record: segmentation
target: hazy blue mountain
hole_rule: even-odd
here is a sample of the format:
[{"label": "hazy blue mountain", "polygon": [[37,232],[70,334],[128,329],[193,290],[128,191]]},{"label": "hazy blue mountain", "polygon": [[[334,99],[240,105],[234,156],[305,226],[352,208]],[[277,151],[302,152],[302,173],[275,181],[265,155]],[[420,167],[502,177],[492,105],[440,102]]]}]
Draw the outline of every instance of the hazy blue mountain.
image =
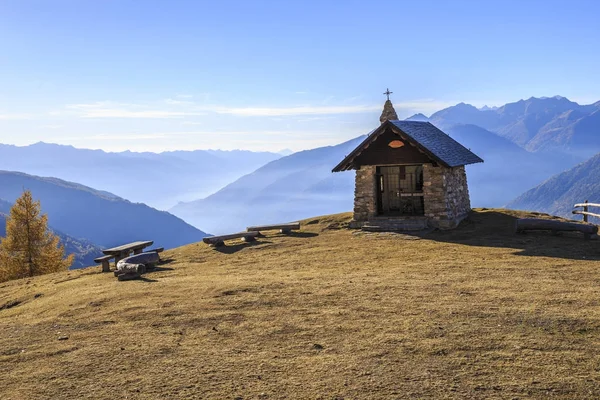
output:
[{"label": "hazy blue mountain", "polygon": [[[133,203],[116,196],[78,184],[54,178],[44,178],[16,172],[0,171],[0,197],[12,203],[22,194],[23,189],[30,189],[34,198],[41,201],[42,211],[48,215],[49,226],[74,238],[84,238],[91,242],[104,247],[108,247],[139,240],[154,240],[156,245],[171,248],[201,240],[206,234],[169,213],[154,209],[144,204]],[[147,185],[159,188],[160,183],[144,183]]]},{"label": "hazy blue mountain", "polygon": [[282,156],[286,156],[290,155],[294,153],[295,152],[290,149],[283,149],[279,151],[276,153]]},{"label": "hazy blue mountain", "polygon": [[136,202],[142,202],[161,209],[167,209],[180,201],[191,200],[207,196],[234,180],[281,156],[274,153],[264,152],[207,150],[154,153],[146,152],[142,153],[130,152],[113,153],[96,150],[78,149],[70,146],[42,143],[22,147],[0,144],[0,170],[19,171],[35,175],[56,177],[107,191]]},{"label": "hazy blue mountain", "polygon": [[499,125],[496,129],[499,134],[521,145],[526,146],[547,124],[551,124],[555,118],[559,118],[564,113],[571,111],[584,112],[585,107],[560,96],[550,98],[531,98],[527,100],[521,100],[515,103],[509,103],[499,108],[496,112],[499,117]]},{"label": "hazy blue mountain", "polygon": [[[600,149],[600,110],[587,114],[575,110],[571,110],[564,113],[543,127],[533,139],[528,144],[528,149],[534,151],[557,148],[564,142],[568,142],[573,150],[583,149],[591,149],[593,151]],[[585,150],[582,152],[586,153],[589,151]]]},{"label": "hazy blue mountain", "polygon": [[458,124],[463,124],[476,125],[488,130],[491,130],[497,127],[499,117],[494,110],[480,110],[470,104],[460,103],[456,105],[439,111],[433,114],[429,117],[429,121],[440,128],[446,128],[446,127]]},{"label": "hazy blue mountain", "polygon": [[565,154],[533,153],[527,151],[509,140],[475,125],[455,125],[444,129],[449,135],[484,159],[484,163],[466,166],[472,206],[500,207],[512,200],[515,196],[547,179],[553,175],[575,165],[580,159]]},{"label": "hazy blue mountain", "polygon": [[55,234],[59,236],[61,244],[65,245],[65,250],[66,254],[74,254],[74,260],[70,269],[78,269],[97,265],[94,261],[94,259],[102,255],[102,248],[85,239],[77,239],[63,233],[50,227],[50,228]]},{"label": "hazy blue mountain", "polygon": [[[59,231],[49,226],[49,229],[59,236],[61,244],[65,246],[66,254],[74,254],[74,261],[70,269],[75,269],[95,265],[93,260],[101,254],[102,249],[98,246],[84,239],[76,239]],[[4,200],[0,199],[0,237],[4,237],[6,234],[6,219],[10,212],[12,204]]]},{"label": "hazy blue mountain", "polygon": [[433,123],[443,129],[458,124],[465,124],[476,125],[504,137],[530,151],[557,151],[576,155],[584,159],[600,150],[600,113],[600,102],[589,105],[582,105],[560,96],[555,97],[531,98],[513,103],[509,103],[497,108],[484,108],[478,109],[471,105],[462,103],[436,112],[428,119]]},{"label": "hazy blue mountain", "polygon": [[421,113],[417,113],[405,119],[411,121],[415,121],[428,122],[429,120],[429,118],[425,116],[425,115]]},{"label": "hazy blue mountain", "polygon": [[363,140],[362,136],[339,145],[298,152],[271,162],[252,173],[244,176],[207,198],[191,202],[181,203],[174,207],[170,211],[196,226],[202,226],[207,230],[214,233],[221,233],[244,229],[247,225],[291,221],[316,215],[351,210],[353,202],[354,173],[331,174],[331,169],[338,163]]},{"label": "hazy blue mountain", "polygon": [[[9,202],[1,198],[0,199],[0,213],[5,214],[9,214],[12,206],[12,203]],[[3,229],[2,225],[0,225],[0,229]],[[1,234],[4,231],[0,231]],[[0,235],[0,236],[4,236],[2,235]]]},{"label": "hazy blue mountain", "polygon": [[[557,174],[541,184],[527,191],[508,204],[509,208],[539,211],[570,218],[574,218],[571,212],[574,204],[588,200],[594,203],[600,203],[600,153],[588,160],[564,172]],[[600,224],[600,219],[595,221]],[[580,219],[582,217],[574,217]]]}]

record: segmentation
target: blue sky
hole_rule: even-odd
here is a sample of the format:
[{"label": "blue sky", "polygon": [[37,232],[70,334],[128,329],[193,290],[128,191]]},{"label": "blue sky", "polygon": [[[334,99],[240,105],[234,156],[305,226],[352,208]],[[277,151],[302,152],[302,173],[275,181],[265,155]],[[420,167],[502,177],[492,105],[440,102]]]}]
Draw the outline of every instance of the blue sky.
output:
[{"label": "blue sky", "polygon": [[115,151],[121,150],[152,151],[207,148],[264,150],[303,149],[338,143],[367,132],[377,125],[387,86],[395,93],[391,97],[401,118],[417,112],[429,113],[460,102],[482,105],[498,105],[528,97],[561,95],[584,104],[600,100],[599,1],[400,1],[256,1],[0,0],[0,142],[21,145],[42,141]]}]

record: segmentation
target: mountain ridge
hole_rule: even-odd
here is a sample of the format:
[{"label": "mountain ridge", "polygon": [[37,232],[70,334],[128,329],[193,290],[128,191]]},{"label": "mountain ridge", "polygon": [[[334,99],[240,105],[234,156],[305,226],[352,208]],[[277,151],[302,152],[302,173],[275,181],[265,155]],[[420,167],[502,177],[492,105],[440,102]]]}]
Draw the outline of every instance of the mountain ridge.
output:
[{"label": "mountain ridge", "polygon": [[595,134],[600,127],[600,122],[594,118],[590,123],[589,119],[600,109],[600,101],[592,104],[581,105],[562,96],[554,96],[541,98],[531,97],[527,99],[505,104],[496,108],[485,108],[478,109],[470,104],[462,103],[443,109],[432,114],[428,120],[443,128],[456,124],[469,124],[476,125],[495,133],[510,140],[529,151],[535,152],[547,150],[559,150],[569,153],[581,153],[585,158],[600,150],[600,135]]},{"label": "mountain ridge", "polygon": [[158,246],[169,248],[199,241],[207,234],[169,213],[157,210],[141,203],[134,203],[116,196],[83,185],[54,178],[46,178],[18,172],[0,171],[0,198],[13,203],[22,193],[23,189],[31,190],[34,199],[41,201],[42,212],[48,214],[49,224],[54,228],[75,238],[83,238],[100,246],[108,247],[142,239],[154,240]]},{"label": "mountain ridge", "polygon": [[[278,154],[269,152],[255,152],[244,150],[225,150],[167,151],[159,153],[147,152],[107,152],[103,150],[81,149],[66,145],[39,142],[32,145],[20,146],[0,144],[0,170],[18,171],[37,176],[50,176],[96,188],[136,202],[144,203],[160,209],[166,209],[184,200],[191,200],[211,194],[237,178],[256,169],[282,156]],[[162,190],[154,190],[151,185],[144,185],[143,182],[160,182]]]},{"label": "mountain ridge", "polygon": [[[598,178],[600,174],[600,153],[568,170],[555,175],[538,185],[526,191],[509,203],[508,207],[520,209],[528,209],[573,219],[572,211],[573,205],[588,200],[595,203],[600,203],[600,182]],[[595,222],[600,222],[597,218]]]}]

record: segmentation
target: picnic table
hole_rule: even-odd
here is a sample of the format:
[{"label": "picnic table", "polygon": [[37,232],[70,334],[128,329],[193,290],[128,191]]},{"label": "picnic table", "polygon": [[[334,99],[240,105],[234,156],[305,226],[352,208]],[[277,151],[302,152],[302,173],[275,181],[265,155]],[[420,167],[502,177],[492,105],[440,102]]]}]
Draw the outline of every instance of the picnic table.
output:
[{"label": "picnic table", "polygon": [[155,242],[151,241],[138,241],[111,248],[102,250],[105,255],[113,255],[116,257],[124,253],[128,255],[133,251],[134,254],[138,254],[142,253],[144,248],[150,246]]},{"label": "picnic table", "polygon": [[132,251],[134,255],[142,253],[146,247],[150,246],[155,242],[151,241],[138,241],[127,244],[122,245],[112,248],[102,250],[105,256],[95,259],[95,263],[96,262],[102,263],[102,269],[104,273],[110,271],[109,264],[109,260],[115,258],[115,269],[118,262],[122,259],[129,256]]}]

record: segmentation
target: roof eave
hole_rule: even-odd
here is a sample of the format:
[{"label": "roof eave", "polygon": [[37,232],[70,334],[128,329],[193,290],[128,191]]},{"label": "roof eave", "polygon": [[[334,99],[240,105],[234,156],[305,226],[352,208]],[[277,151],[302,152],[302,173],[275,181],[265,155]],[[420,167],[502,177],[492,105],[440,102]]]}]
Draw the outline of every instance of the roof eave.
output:
[{"label": "roof eave", "polygon": [[351,169],[351,164],[356,157],[362,152],[364,146],[375,139],[381,132],[381,128],[386,124],[384,123],[374,130],[349,154],[335,167],[332,170],[332,172],[342,172]]},{"label": "roof eave", "polygon": [[[409,142],[433,161],[447,168],[453,168],[478,163],[482,163],[485,161],[471,151],[471,153],[479,161],[450,165],[427,148],[409,134],[405,132],[389,120],[387,120],[368,135],[363,142],[362,142],[333,169],[332,172],[343,172],[354,168],[353,163],[354,159],[362,153],[368,146],[374,140],[384,131],[387,126],[390,126],[393,132],[400,136],[405,140]],[[429,121],[427,123],[433,126]]]}]

